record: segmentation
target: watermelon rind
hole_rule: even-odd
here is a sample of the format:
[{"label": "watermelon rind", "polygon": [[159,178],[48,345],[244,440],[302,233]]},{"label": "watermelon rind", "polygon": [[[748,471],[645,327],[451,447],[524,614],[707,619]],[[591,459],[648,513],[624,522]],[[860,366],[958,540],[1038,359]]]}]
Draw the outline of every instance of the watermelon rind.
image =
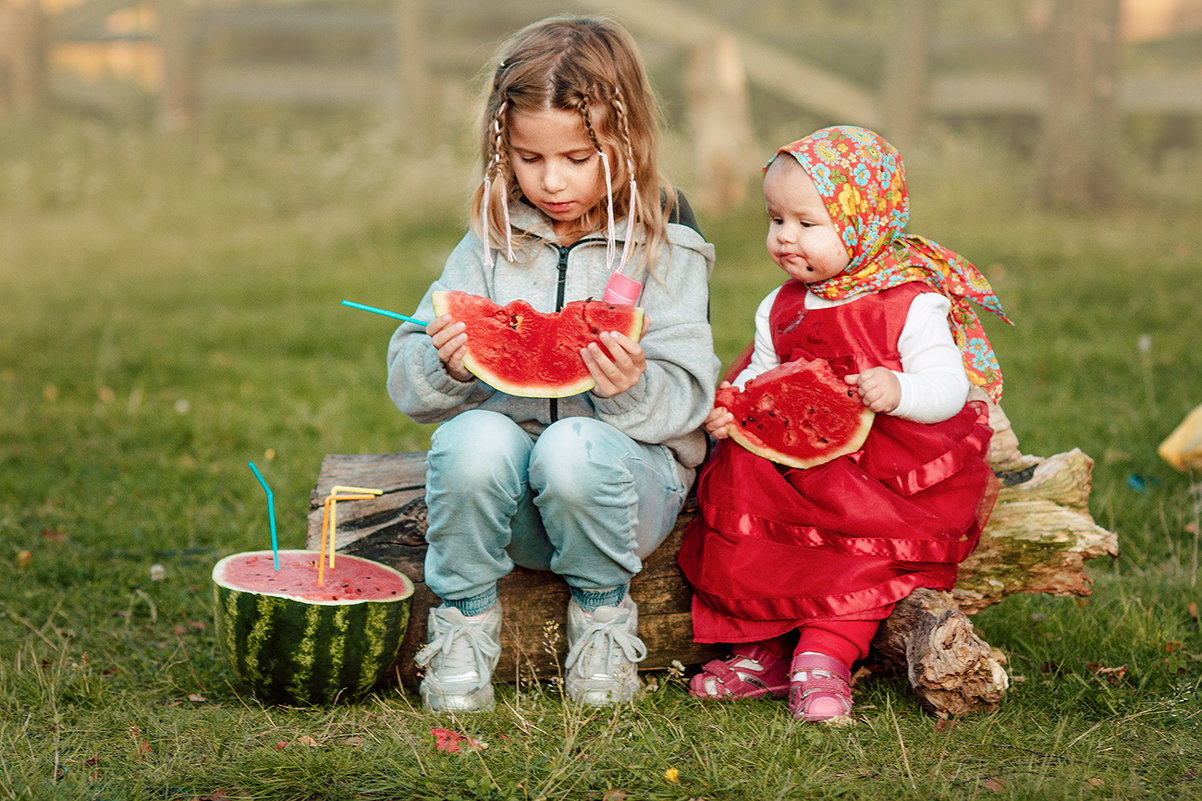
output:
[{"label": "watermelon rind", "polygon": [[[215,623],[219,647],[237,682],[264,703],[305,706],[353,703],[363,699],[377,686],[395,664],[407,631],[414,585],[406,575],[386,565],[346,554],[337,556],[337,560],[362,560],[395,575],[403,591],[384,599],[322,600],[301,599],[282,592],[259,592],[235,586],[224,576],[230,562],[254,556],[272,560],[273,551],[237,553],[218,561],[212,572]],[[288,554],[318,554],[306,551],[280,551],[281,558]]]},{"label": "watermelon rind", "polygon": [[[847,386],[835,377],[824,359],[791,362],[764,373],[748,382],[741,391],[731,388],[719,391],[717,405],[724,405],[724,397],[729,403],[728,408],[737,418],[727,428],[728,436],[745,449],[778,464],[799,469],[808,469],[856,452],[862,447],[873,425],[875,414],[854,395],[849,394]],[[826,411],[846,417],[854,415],[855,423],[841,432],[827,431],[821,432],[828,441],[820,446],[808,441],[809,455],[790,452],[786,444],[768,441],[740,423],[740,417],[755,399],[761,400],[786,382],[806,382],[818,395],[810,399],[828,404]],[[770,404],[776,413],[789,412],[780,404]],[[795,409],[792,415],[800,420],[802,413]]]},{"label": "watermelon rind", "polygon": [[[468,342],[463,364],[465,369],[496,390],[519,397],[548,398],[570,397],[594,389],[595,382],[579,354],[580,348],[594,340],[570,342],[561,329],[537,344],[538,351],[504,354],[509,364],[502,364],[473,348],[471,321],[465,320],[468,325]],[[495,314],[524,313],[553,325],[556,318],[566,320],[565,314],[588,314],[591,307],[600,310],[621,310],[627,321],[626,329],[614,328],[637,342],[644,333],[646,319],[642,307],[620,306],[599,301],[572,301],[559,312],[548,314],[537,312],[522,300],[502,306],[485,297],[452,290],[437,290],[430,295],[436,316],[451,314],[470,308]],[[477,342],[484,335],[477,332]]]}]

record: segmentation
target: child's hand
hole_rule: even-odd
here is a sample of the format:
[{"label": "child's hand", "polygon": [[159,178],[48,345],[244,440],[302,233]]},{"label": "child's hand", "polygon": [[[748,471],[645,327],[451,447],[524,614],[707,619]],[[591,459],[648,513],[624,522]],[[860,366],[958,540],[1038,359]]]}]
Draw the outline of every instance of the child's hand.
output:
[{"label": "child's hand", "polygon": [[462,322],[455,322],[450,315],[444,315],[429,323],[426,328],[427,334],[431,336],[434,345],[449,374],[458,381],[465,382],[472,380],[474,376],[463,367],[463,358],[466,353],[467,336],[465,332],[467,326]]},{"label": "child's hand", "polygon": [[882,367],[874,367],[859,373],[845,376],[845,382],[856,387],[865,406],[877,413],[889,413],[896,409],[901,399],[901,386],[895,374],[889,369]]},{"label": "child's hand", "polygon": [[[709,435],[719,440],[729,438],[727,427],[736,421],[733,415],[727,408],[720,406],[714,406],[703,423],[703,427]],[[724,381],[719,385],[719,389],[731,386],[730,382]]]},{"label": "child's hand", "polygon": [[592,392],[600,397],[611,397],[626,391],[636,384],[646,368],[645,352],[639,343],[618,332],[604,332],[599,335],[601,345],[594,342],[581,350],[581,355],[596,384]]}]

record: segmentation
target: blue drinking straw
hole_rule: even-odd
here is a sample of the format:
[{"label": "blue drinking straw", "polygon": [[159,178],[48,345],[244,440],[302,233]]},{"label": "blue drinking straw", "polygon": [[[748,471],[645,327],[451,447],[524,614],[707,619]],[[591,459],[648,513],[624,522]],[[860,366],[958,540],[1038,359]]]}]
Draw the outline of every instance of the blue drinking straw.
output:
[{"label": "blue drinking straw", "polygon": [[341,301],[342,305],[361,310],[370,312],[403,321],[412,323],[424,327],[428,325],[428,323],[403,314],[383,309],[362,304],[345,299]]},{"label": "blue drinking straw", "polygon": [[252,461],[248,463],[251,469],[266,493],[268,505],[271,539],[275,569],[279,571],[279,563],[277,533],[277,529],[274,510],[274,502],[272,490],[269,487],[258,469]]}]

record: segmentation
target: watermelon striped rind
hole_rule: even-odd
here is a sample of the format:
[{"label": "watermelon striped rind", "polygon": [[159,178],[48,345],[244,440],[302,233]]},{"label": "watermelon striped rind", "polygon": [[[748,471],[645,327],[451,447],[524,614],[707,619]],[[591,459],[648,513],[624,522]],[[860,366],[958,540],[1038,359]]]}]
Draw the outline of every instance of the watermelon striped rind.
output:
[{"label": "watermelon striped rind", "polygon": [[[304,706],[357,702],[371,692],[395,664],[408,626],[413,586],[407,576],[386,565],[349,555],[337,555],[337,565],[367,563],[377,571],[383,569],[399,588],[396,595],[380,599],[314,600],[295,597],[283,592],[263,592],[237,585],[228,575],[232,564],[250,557],[272,559],[272,551],[237,553],[219,561],[213,570],[216,631],[220,648],[238,683],[263,702]],[[318,553],[305,551],[279,551],[282,560],[297,554],[316,560]]]},{"label": "watermelon striped rind", "polygon": [[502,307],[486,297],[458,291],[439,290],[432,293],[431,299],[436,316],[447,314],[467,325],[467,352],[463,360],[464,368],[496,390],[520,397],[555,398],[582,394],[596,385],[579,352],[582,348],[597,340],[601,331],[617,331],[636,341],[644,334],[645,318],[643,308],[592,300],[572,301],[555,313],[538,312],[524,300],[516,300]]}]

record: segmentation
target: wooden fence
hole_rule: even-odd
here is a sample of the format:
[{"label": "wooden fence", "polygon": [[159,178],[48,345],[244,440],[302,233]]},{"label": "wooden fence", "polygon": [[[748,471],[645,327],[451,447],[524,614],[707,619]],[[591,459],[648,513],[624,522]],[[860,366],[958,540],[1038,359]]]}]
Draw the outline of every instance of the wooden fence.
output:
[{"label": "wooden fence", "polygon": [[[648,50],[675,55],[659,59],[678,71],[681,62],[690,65],[683,83],[701,162],[714,165],[711,176],[745,174],[747,152],[756,152],[749,90],[810,118],[875,126],[904,148],[926,120],[976,116],[1020,116],[1037,120],[1044,133],[1046,158],[1061,171],[1080,160],[1080,133],[1109,143],[1072,170],[1082,175],[1104,173],[1105,152],[1117,139],[1123,116],[1136,113],[1202,116],[1202,73],[1197,68],[1152,75],[1119,72],[1118,0],[1053,0],[1045,28],[1020,35],[991,36],[939,30],[940,0],[908,0],[884,29],[858,36],[882,53],[880,79],[870,83],[807,60],[805,45],[782,46],[780,37],[729,22],[683,0],[576,0],[576,10],[610,14],[625,23]],[[229,102],[365,105],[429,125],[464,92],[501,35],[564,6],[549,0],[527,0],[520,4],[418,0],[382,0],[374,5],[331,2],[325,5],[183,0],[155,0],[152,28],[115,33],[103,24],[110,15],[140,3],[129,0],[92,0],[54,15],[40,13],[38,0],[0,0],[0,113],[34,106],[53,94],[57,83],[46,77],[47,54],[63,42],[153,42],[160,59],[159,108],[166,126],[188,126],[208,110]],[[738,193],[718,187],[708,196],[714,206],[738,201]],[[1094,198],[1107,190],[1096,184],[1072,192]]]}]

